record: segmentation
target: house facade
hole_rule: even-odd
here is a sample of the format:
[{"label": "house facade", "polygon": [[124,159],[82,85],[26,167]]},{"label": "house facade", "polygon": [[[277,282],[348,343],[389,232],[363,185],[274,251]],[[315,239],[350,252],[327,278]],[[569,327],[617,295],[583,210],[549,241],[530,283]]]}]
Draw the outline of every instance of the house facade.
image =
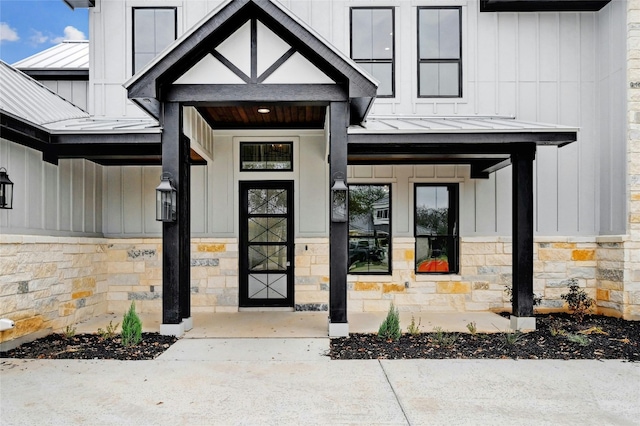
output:
[{"label": "house facade", "polygon": [[[116,2],[95,0],[67,3],[90,8],[89,79],[61,70],[37,73],[34,63],[15,64],[62,98],[5,64],[19,87],[33,87],[33,98],[16,99],[9,88],[2,89],[0,161],[15,185],[13,208],[0,210],[0,316],[14,319],[17,328],[1,333],[2,342],[17,341],[106,312],[124,312],[134,300],[139,311],[162,314],[162,332],[179,335],[192,327],[191,314],[264,309],[328,311],[330,335],[347,334],[349,312],[387,311],[390,303],[409,312],[512,310],[514,328],[531,328],[534,295],[543,297],[538,309],[561,310],[568,284],[574,280],[596,300],[598,313],[640,320],[640,193],[636,103],[637,27],[635,1],[303,1],[234,0],[228,1],[129,0]],[[170,180],[178,195],[169,222],[157,221],[156,189],[163,177]],[[55,108],[24,107],[41,95],[65,103]],[[68,94],[69,80],[86,91],[82,102]]]}]

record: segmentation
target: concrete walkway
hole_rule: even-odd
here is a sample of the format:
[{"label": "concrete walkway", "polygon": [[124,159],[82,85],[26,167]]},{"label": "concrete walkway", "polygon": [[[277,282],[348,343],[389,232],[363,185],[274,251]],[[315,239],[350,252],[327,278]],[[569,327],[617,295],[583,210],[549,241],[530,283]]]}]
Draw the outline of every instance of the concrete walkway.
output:
[{"label": "concrete walkway", "polygon": [[329,344],[328,338],[234,338],[183,338],[154,361],[0,360],[0,424],[5,425],[263,425],[311,424],[332,425],[352,424],[373,425],[485,425],[505,424],[528,425],[637,425],[640,417],[640,364],[614,361],[412,360],[331,361],[326,355]]},{"label": "concrete walkway", "polygon": [[[293,425],[306,424],[333,425],[353,424],[370,425],[485,425],[505,424],[528,425],[637,425],[640,418],[640,364],[610,361],[416,360],[331,361],[328,357],[327,312],[241,312],[226,314],[194,314],[194,328],[154,361],[0,360],[0,425]],[[413,313],[422,331],[432,331],[436,326],[448,331],[467,331],[466,325],[474,321],[479,331],[504,331],[509,328],[508,320],[492,313]],[[350,332],[376,332],[386,313],[373,314],[349,314]],[[77,332],[91,332],[121,320],[120,316],[106,314],[77,325]],[[159,315],[141,315],[145,331],[159,331]],[[404,331],[411,320],[411,313],[401,313],[401,325]]]}]

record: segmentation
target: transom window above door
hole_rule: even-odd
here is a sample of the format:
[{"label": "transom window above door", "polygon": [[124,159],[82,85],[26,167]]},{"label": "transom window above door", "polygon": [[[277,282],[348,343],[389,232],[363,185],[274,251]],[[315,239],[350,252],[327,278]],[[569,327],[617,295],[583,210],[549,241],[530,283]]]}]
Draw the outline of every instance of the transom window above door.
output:
[{"label": "transom window above door", "polygon": [[351,58],[380,82],[377,93],[378,97],[393,97],[395,93],[394,72],[395,64],[394,9],[390,7],[379,7],[375,8],[351,8]]},{"label": "transom window above door", "polygon": [[293,142],[240,142],[240,171],[293,171]]}]

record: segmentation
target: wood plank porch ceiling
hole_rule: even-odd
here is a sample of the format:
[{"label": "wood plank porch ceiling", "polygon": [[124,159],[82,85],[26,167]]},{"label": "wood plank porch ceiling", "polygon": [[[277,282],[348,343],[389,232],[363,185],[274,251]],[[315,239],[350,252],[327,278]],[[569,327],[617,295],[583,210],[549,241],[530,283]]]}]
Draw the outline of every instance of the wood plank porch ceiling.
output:
[{"label": "wood plank porch ceiling", "polygon": [[[299,129],[324,129],[326,110],[326,106],[312,105],[252,104],[250,105],[212,106],[198,107],[198,111],[213,129],[282,129],[286,128]],[[257,111],[262,108],[268,109],[269,113],[261,113]]]}]

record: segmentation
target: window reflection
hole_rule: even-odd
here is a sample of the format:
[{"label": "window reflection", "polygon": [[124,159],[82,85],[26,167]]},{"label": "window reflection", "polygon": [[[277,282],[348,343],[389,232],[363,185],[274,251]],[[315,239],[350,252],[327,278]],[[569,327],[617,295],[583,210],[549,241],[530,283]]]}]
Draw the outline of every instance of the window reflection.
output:
[{"label": "window reflection", "polygon": [[349,273],[356,274],[379,273],[390,274],[391,232],[391,218],[390,185],[349,185],[349,244],[348,257]]},{"label": "window reflection", "polygon": [[416,242],[416,273],[446,273],[457,272],[458,234],[457,217],[458,219],[457,185],[417,185],[415,192],[415,210],[414,215]]}]

